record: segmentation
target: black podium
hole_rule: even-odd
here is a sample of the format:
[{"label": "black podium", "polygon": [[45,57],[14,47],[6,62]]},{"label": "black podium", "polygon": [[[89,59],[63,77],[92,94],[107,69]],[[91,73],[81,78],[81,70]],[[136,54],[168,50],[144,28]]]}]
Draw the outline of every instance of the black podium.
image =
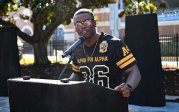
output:
[{"label": "black podium", "polygon": [[62,82],[58,80],[38,79],[23,80],[22,78],[14,78],[8,80],[9,99],[10,107],[10,111],[13,112],[128,112],[128,103],[126,98],[122,97],[122,95],[115,91],[98,85],[82,81],[83,82],[71,81],[67,83],[62,83]]}]

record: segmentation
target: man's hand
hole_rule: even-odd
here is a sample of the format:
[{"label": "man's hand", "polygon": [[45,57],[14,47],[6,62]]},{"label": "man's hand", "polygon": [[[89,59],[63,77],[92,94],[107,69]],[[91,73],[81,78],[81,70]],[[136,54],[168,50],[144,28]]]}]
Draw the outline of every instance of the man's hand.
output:
[{"label": "man's hand", "polygon": [[115,87],[115,91],[116,90],[122,94],[124,98],[125,97],[129,97],[131,92],[131,87],[130,89],[126,83],[123,83]]}]

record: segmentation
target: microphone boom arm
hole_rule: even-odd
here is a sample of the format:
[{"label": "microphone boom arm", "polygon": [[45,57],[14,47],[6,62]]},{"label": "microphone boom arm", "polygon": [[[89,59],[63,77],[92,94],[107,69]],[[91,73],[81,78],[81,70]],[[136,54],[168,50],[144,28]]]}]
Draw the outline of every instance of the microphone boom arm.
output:
[{"label": "microphone boom arm", "polygon": [[72,54],[76,49],[78,46],[84,42],[85,38],[81,36],[82,37],[79,37],[77,41],[70,46],[70,48],[69,48],[62,54],[62,58],[68,57],[67,56]]}]

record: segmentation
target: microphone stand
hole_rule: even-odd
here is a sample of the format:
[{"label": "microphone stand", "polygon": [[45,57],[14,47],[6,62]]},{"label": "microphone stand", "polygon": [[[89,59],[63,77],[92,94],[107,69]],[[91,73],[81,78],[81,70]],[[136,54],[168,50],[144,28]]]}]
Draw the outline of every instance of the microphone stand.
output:
[{"label": "microphone stand", "polygon": [[69,78],[68,80],[67,78],[61,79],[62,76],[64,73],[64,72],[69,65],[73,58],[75,57],[72,55],[74,50],[83,42],[85,41],[85,38],[81,36],[77,41],[73,44],[72,45],[69,49],[68,48],[62,56],[63,58],[67,56],[67,55],[71,55],[70,56],[68,63],[66,64],[58,78],[59,81],[60,79],[62,80],[60,81],[65,83],[69,82]]},{"label": "microphone stand", "polygon": [[[65,66],[60,74],[58,78],[58,80],[60,80],[65,71],[66,69],[69,65],[73,58],[73,54],[72,56],[71,54],[67,64]],[[69,79],[63,79],[65,80],[61,80],[61,81],[65,83],[69,82]]]}]

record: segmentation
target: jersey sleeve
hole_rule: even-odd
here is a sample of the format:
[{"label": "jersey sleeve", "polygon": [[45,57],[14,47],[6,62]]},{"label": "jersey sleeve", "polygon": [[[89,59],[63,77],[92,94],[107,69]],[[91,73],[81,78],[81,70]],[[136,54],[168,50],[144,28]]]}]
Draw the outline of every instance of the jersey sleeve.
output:
[{"label": "jersey sleeve", "polygon": [[79,67],[77,63],[77,60],[74,58],[71,65],[72,71],[75,73],[80,73],[80,71]]},{"label": "jersey sleeve", "polygon": [[134,56],[128,47],[123,41],[119,40],[120,41],[116,42],[116,48],[115,46],[114,51],[116,62],[116,64],[120,69],[125,70],[130,67],[134,65],[135,63],[136,65],[136,60]]}]

